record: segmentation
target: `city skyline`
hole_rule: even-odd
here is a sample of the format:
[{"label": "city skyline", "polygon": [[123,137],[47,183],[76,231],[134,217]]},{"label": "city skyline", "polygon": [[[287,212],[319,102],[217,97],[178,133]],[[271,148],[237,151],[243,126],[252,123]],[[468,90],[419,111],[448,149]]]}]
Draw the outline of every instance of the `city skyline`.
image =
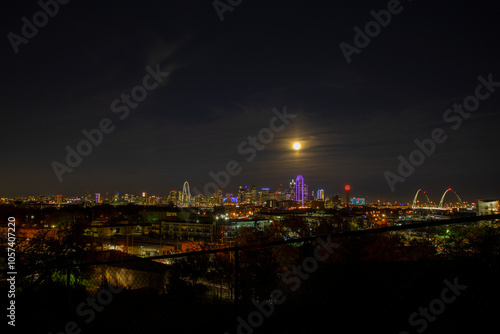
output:
[{"label": "city skyline", "polygon": [[[43,194],[18,196],[17,198],[22,198],[36,200],[40,198],[56,198],[60,196],[71,200],[76,199],[100,203],[104,200],[130,198],[131,201],[134,198],[152,198],[163,199],[170,198],[175,191],[177,199],[174,205],[183,204],[185,194],[189,194],[192,202],[199,196],[207,198],[213,198],[218,196],[218,193],[209,194],[197,193],[192,193],[187,180],[181,189],[172,189],[164,193],[151,193],[144,191],[136,193],[130,192],[122,192],[118,190],[110,191],[96,191],[86,190],[80,194]],[[428,192],[423,189],[418,189],[412,198],[396,200],[387,199],[384,197],[370,198],[364,195],[360,192],[355,192],[349,196],[349,200],[356,199],[366,201],[366,205],[380,203],[409,203],[417,199],[425,202],[438,203],[440,197],[442,201],[448,192],[452,192],[446,199],[445,203],[453,203],[458,200],[464,203],[473,203],[484,198],[469,199],[461,197],[453,188],[445,188],[442,194],[433,194],[429,197]],[[249,191],[255,187],[256,194],[261,194],[265,191],[272,194],[273,199],[300,201],[295,193],[296,189],[295,181],[293,178],[288,186],[281,184],[275,188],[271,187],[260,187],[245,185],[240,185],[235,191],[219,189],[220,195],[223,198],[230,196],[238,199],[237,203],[244,203],[244,201],[240,201],[240,191]],[[339,196],[342,200],[346,200],[345,189],[347,186],[351,190],[350,185],[346,185],[341,191],[328,193],[322,188],[309,190],[304,198],[309,202],[313,200],[327,201]],[[4,196],[0,193],[0,198],[12,199],[13,197]],[[306,190],[309,185],[304,183]],[[279,199],[274,197],[279,194]],[[417,195],[421,192],[421,198]],[[258,201],[261,205],[264,202]],[[187,183],[187,189],[185,193],[186,185]],[[96,200],[98,196],[100,200]]]}]

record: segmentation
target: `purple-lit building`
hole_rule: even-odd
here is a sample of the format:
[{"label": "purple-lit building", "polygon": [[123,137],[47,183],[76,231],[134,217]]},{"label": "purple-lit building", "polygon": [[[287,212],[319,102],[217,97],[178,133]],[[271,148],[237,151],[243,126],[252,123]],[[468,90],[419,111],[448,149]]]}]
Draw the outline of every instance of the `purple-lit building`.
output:
[{"label": "purple-lit building", "polygon": [[305,193],[304,190],[304,179],[302,175],[298,175],[296,179],[295,186],[296,187],[295,192],[295,197],[296,201],[301,203],[301,206],[304,206]]}]

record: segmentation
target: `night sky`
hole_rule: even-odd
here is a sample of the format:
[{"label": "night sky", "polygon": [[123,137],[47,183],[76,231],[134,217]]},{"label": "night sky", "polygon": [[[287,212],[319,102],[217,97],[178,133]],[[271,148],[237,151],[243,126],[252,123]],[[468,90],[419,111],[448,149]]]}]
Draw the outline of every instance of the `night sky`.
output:
[{"label": "night sky", "polygon": [[[351,54],[349,64],[339,45],[344,42],[354,46],[355,26],[364,31],[367,23],[374,20],[371,11],[387,10],[389,1],[270,1],[244,0],[231,11],[224,11],[222,22],[212,1],[91,1],[73,0],[62,6],[34,36],[17,45],[18,53],[9,38],[11,32],[22,37],[23,16],[33,23],[33,15],[42,9],[35,0],[2,4],[1,124],[0,196],[14,196],[63,194],[67,196],[81,195],[84,191],[166,195],[172,189],[181,189],[185,180],[201,191],[212,179],[208,173],[224,171],[229,160],[240,163],[241,172],[231,177],[223,193],[236,193],[239,185],[276,188],[302,173],[311,191],[324,187],[326,196],[342,192],[344,184],[352,185],[351,195],[372,199],[410,201],[418,188],[426,189],[431,200],[438,201],[445,188],[452,187],[465,200],[500,197],[499,151],[500,87],[480,88],[481,95],[490,94],[459,124],[443,120],[447,110],[475,94],[479,76],[500,83],[499,12],[495,2],[483,0],[457,1],[402,0],[390,22],[371,38],[368,45]],[[398,175],[399,154],[407,159],[417,147],[414,141],[430,138],[435,128],[441,128],[447,138],[402,182],[395,183],[393,192],[384,175],[387,171]],[[97,128],[106,117],[114,127],[70,173],[64,173],[60,183],[53,167],[54,161],[66,166],[67,145],[74,149],[85,137],[81,131]],[[239,153],[249,147],[248,136],[266,135],[276,111],[282,112],[297,115],[280,131],[251,159],[251,153]],[[133,108],[120,101],[112,108],[113,102],[143,83],[148,67],[162,72],[161,84],[149,77],[147,96]],[[298,153],[291,148],[294,141],[300,141],[303,147]]]}]

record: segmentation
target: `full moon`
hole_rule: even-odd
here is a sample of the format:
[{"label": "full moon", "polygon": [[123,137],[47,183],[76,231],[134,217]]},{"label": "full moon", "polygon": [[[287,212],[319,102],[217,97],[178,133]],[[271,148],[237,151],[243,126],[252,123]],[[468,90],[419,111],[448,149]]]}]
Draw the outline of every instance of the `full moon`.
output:
[{"label": "full moon", "polygon": [[293,147],[295,150],[299,150],[301,148],[301,144],[299,142],[295,142],[293,145]]}]

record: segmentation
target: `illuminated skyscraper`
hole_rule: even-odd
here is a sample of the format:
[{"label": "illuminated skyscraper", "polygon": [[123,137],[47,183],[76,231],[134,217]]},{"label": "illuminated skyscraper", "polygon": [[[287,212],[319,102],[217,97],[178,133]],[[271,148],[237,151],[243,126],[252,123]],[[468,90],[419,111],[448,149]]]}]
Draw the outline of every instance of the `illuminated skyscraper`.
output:
[{"label": "illuminated skyscraper", "polygon": [[249,191],[245,185],[245,203],[250,204],[248,203],[252,203],[252,192],[250,190]]},{"label": "illuminated skyscraper", "polygon": [[295,200],[296,198],[296,182],[293,178],[290,182],[289,191],[287,195],[288,198],[287,199],[291,200]]},{"label": "illuminated skyscraper", "polygon": [[223,203],[223,199],[222,190],[220,189],[216,192],[218,193],[214,193],[215,200],[217,204],[218,205],[222,205]]},{"label": "illuminated skyscraper", "polygon": [[256,204],[258,200],[258,195],[257,190],[255,186],[256,185],[252,185],[251,189],[252,201],[253,204]]},{"label": "illuminated skyscraper", "polygon": [[90,203],[91,201],[91,192],[87,190],[86,189],[83,201],[86,202]]},{"label": "illuminated skyscraper", "polygon": [[332,204],[335,206],[341,206],[342,204],[342,196],[341,196],[338,194],[334,195],[334,196],[332,200]]},{"label": "illuminated skyscraper", "polygon": [[172,202],[173,205],[177,205],[178,201],[178,191],[176,190],[171,190],[168,197],[168,201],[171,202]]},{"label": "illuminated skyscraper", "polygon": [[261,203],[266,203],[264,202],[269,201],[270,197],[270,188],[261,188]]},{"label": "illuminated skyscraper", "polygon": [[286,194],[286,190],[281,183],[276,193],[276,200],[280,200],[285,199]]},{"label": "illuminated skyscraper", "polygon": [[324,199],[324,189],[319,189],[318,191],[317,189],[317,194],[316,199],[319,200],[324,201],[325,197]]},{"label": "illuminated skyscraper", "polygon": [[298,175],[295,181],[295,197],[296,201],[301,203],[301,206],[304,206],[305,195],[304,188],[304,179],[302,175]]},{"label": "illuminated skyscraper", "polygon": [[244,186],[240,186],[238,190],[238,200],[240,203],[244,203],[245,201],[245,196],[248,190],[247,191],[247,186],[243,187]]}]

